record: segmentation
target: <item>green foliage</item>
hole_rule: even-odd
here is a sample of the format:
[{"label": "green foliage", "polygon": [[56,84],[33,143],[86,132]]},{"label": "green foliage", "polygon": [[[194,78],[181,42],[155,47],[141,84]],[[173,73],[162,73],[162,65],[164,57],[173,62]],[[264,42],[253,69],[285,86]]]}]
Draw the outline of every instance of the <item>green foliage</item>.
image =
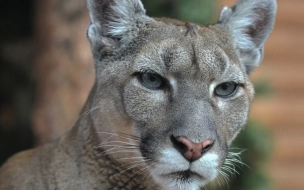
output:
[{"label": "green foliage", "polygon": [[154,1],[148,0],[142,0],[149,16],[158,17],[167,17],[194,22],[198,23],[205,24],[209,23],[214,17],[214,12],[216,5],[217,0],[190,0],[192,1],[186,0],[152,0]]},{"label": "green foliage", "polygon": [[194,22],[206,24],[210,23],[214,16],[214,11],[216,7],[216,2],[218,1],[210,0],[190,0],[192,1],[186,0],[182,0],[178,3],[180,4],[177,9],[180,14],[180,16],[179,18],[183,20],[188,20]]},{"label": "green foliage", "polygon": [[274,91],[274,90],[271,86],[270,82],[268,80],[264,79],[259,79],[261,80],[256,81],[254,85],[255,86],[255,90],[256,94],[255,98],[260,98],[260,97],[264,98],[271,97],[273,95]]}]

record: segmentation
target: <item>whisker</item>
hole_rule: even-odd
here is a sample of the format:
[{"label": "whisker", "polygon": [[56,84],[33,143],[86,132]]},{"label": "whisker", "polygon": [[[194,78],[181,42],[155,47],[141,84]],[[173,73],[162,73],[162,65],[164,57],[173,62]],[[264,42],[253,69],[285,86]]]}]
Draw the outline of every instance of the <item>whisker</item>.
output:
[{"label": "whisker", "polygon": [[[130,176],[127,180],[127,181],[131,178],[136,175],[138,176],[151,166],[148,165],[147,166],[139,170]],[[138,174],[137,175],[137,173],[138,173]]]},{"label": "whisker", "polygon": [[145,158],[143,157],[132,157],[128,158],[121,158],[117,160],[126,160],[137,159],[141,159],[145,160]]},{"label": "whisker", "polygon": [[115,143],[119,143],[133,146],[138,146],[138,145],[127,142],[121,141],[108,141],[105,143],[101,143],[104,144]]},{"label": "whisker", "polygon": [[102,107],[103,106],[94,106],[96,107],[92,107],[84,112],[79,116],[77,120],[78,120],[84,116]]},{"label": "whisker", "polygon": [[121,132],[118,132],[123,135],[128,136],[133,139],[133,138],[137,138],[135,139],[140,140],[140,137],[133,135]]},{"label": "whisker", "polygon": [[226,183],[227,187],[229,187],[229,182],[228,184],[229,180],[229,175],[223,171],[219,171],[219,172],[221,175],[219,176],[223,177],[220,179],[224,180],[222,181]]},{"label": "whisker", "polygon": [[[228,160],[227,161],[225,165],[225,167],[229,167],[230,168],[229,166],[233,167],[231,169],[235,170],[235,165]],[[229,166],[228,166],[229,165]]]},{"label": "whisker", "polygon": [[[106,134],[119,137],[130,140],[138,141],[139,143],[139,140],[137,139],[133,139],[128,137],[122,136],[124,135],[119,135],[114,133],[106,132],[97,132],[95,133],[102,134]],[[128,135],[131,136],[133,135]]]},{"label": "whisker", "polygon": [[100,154],[101,155],[108,155],[107,151],[108,152],[110,152],[110,151],[119,149],[120,151],[120,148],[114,147],[112,148],[111,148],[107,150],[102,151]]},{"label": "whisker", "polygon": [[[245,166],[244,165],[248,167],[246,164],[241,161],[241,157],[240,156],[244,151],[243,149],[233,148],[229,148],[229,151],[223,165],[218,172],[220,173],[218,180],[222,184],[224,180],[228,186],[229,176],[226,172],[227,172],[233,175],[236,174],[241,174],[235,169],[237,168],[242,169],[241,166]],[[237,152],[234,152],[230,151],[231,150],[241,150]]]},{"label": "whisker", "polygon": [[113,145],[109,144],[111,145],[103,144],[105,145],[101,145],[97,147],[111,147],[124,148],[131,149],[133,148],[136,149],[134,148],[138,149],[138,146],[130,145]]},{"label": "whisker", "polygon": [[[140,163],[142,164],[136,164],[130,167],[129,167],[126,169],[120,172],[121,174],[129,170],[137,167],[140,166],[144,165],[144,163]],[[126,180],[128,181],[130,178],[130,177]],[[132,175],[131,174],[131,176],[132,176]]]},{"label": "whisker", "polygon": [[90,113],[91,113],[96,110],[102,107],[101,104],[100,106],[96,106],[89,109],[83,112],[76,120],[72,125],[73,126],[82,118],[86,116]]},{"label": "whisker", "polygon": [[[155,173],[155,170],[154,170],[153,169],[151,173],[150,171],[148,176],[146,176],[148,173],[144,176],[144,180],[146,178],[148,179],[144,182],[147,182],[151,180],[153,180],[153,178],[151,177],[154,171]],[[154,162],[151,164],[150,163],[150,168],[151,168],[158,163]]]},{"label": "whisker", "polygon": [[130,153],[135,152],[135,153],[139,151],[135,149],[124,150],[126,149],[117,148],[115,147],[109,150],[104,151],[101,153],[99,154],[102,155],[107,155],[121,153]]},{"label": "whisker", "polygon": [[110,135],[108,138],[103,141],[100,145],[105,144],[109,141],[109,139],[113,137],[113,135]]},{"label": "whisker", "polygon": [[[150,165],[147,165],[147,166],[133,174],[134,176],[135,174],[138,176],[139,176],[143,174],[145,172],[150,168]],[[145,177],[149,172],[148,172],[143,176]],[[136,174],[136,173],[137,173],[137,174]]]},{"label": "whisker", "polygon": [[140,163],[144,164],[145,163],[141,160],[138,160],[134,161],[127,163],[123,165],[120,166],[123,167],[128,166],[132,164],[133,165],[135,163]]},{"label": "whisker", "polygon": [[230,167],[226,166],[225,166],[223,167],[222,168],[222,169],[230,173],[231,174],[235,174],[235,173],[239,174],[239,172],[238,172],[234,169]]}]

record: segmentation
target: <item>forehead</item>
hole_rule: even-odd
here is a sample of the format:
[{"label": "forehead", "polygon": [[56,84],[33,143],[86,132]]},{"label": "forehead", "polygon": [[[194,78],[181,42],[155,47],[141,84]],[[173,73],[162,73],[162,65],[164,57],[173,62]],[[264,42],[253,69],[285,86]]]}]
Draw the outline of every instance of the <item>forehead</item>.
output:
[{"label": "forehead", "polygon": [[157,25],[148,30],[145,36],[140,37],[146,42],[139,54],[139,59],[147,61],[139,61],[145,63],[151,62],[153,59],[151,67],[157,66],[162,73],[167,71],[174,72],[184,71],[194,67],[202,71],[215,72],[222,72],[226,69],[228,64],[236,64],[238,61],[236,54],[233,50],[233,48],[230,35],[220,28],[215,26],[201,26],[186,22],[166,20],[164,21],[159,21]]}]

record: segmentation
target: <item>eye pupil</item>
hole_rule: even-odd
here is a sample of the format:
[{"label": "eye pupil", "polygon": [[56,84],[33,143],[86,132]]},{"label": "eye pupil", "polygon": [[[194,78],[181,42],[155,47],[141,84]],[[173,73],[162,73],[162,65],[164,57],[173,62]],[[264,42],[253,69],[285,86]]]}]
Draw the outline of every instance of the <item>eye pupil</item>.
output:
[{"label": "eye pupil", "polygon": [[150,75],[150,81],[154,82],[155,80],[156,82],[156,76],[154,75]]},{"label": "eye pupil", "polygon": [[221,85],[221,87],[223,90],[227,90],[229,86],[229,84],[227,83],[223,83],[225,84]]}]

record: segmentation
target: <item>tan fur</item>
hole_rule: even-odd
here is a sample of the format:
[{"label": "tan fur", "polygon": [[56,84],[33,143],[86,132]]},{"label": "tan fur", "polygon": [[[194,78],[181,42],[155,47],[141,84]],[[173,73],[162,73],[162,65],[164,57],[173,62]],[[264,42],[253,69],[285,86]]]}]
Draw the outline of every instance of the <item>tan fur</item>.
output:
[{"label": "tan fur", "polygon": [[[190,190],[199,188],[217,177],[228,155],[228,146],[245,124],[247,119],[254,91],[248,75],[261,59],[263,46],[273,27],[276,4],[271,0],[257,0],[255,4],[248,0],[240,0],[234,9],[224,9],[221,15],[220,22],[214,25],[206,26],[170,19],[153,19],[146,16],[140,0],[103,1],[99,0],[89,0],[89,9],[92,22],[88,29],[88,37],[91,43],[96,67],[96,81],[81,115],[72,130],[56,141],[38,148],[20,153],[12,157],[0,170],[0,190],[29,189],[125,189],[129,190],[144,189],[177,189]],[[175,141],[180,137],[186,138],[195,143],[211,140],[215,143],[196,160],[187,160],[183,153],[183,146]],[[236,15],[245,13],[251,14],[257,7],[266,12],[265,21],[253,20],[250,25],[236,22],[234,19],[244,18],[248,15]],[[234,82],[240,84],[235,93],[228,97],[216,95],[215,90],[219,85],[227,82]],[[163,79],[163,85],[156,89],[147,87],[142,78],[143,73],[155,73]],[[247,39],[239,39],[234,34],[243,28],[246,35],[239,36]],[[255,23],[262,34],[257,35],[252,31]],[[253,41],[249,49],[243,44],[248,41]],[[237,31],[233,31],[233,24],[240,24]],[[253,65],[248,65],[249,57],[253,57]],[[248,4],[248,11],[244,10]],[[242,9],[241,13],[237,9]]]}]

